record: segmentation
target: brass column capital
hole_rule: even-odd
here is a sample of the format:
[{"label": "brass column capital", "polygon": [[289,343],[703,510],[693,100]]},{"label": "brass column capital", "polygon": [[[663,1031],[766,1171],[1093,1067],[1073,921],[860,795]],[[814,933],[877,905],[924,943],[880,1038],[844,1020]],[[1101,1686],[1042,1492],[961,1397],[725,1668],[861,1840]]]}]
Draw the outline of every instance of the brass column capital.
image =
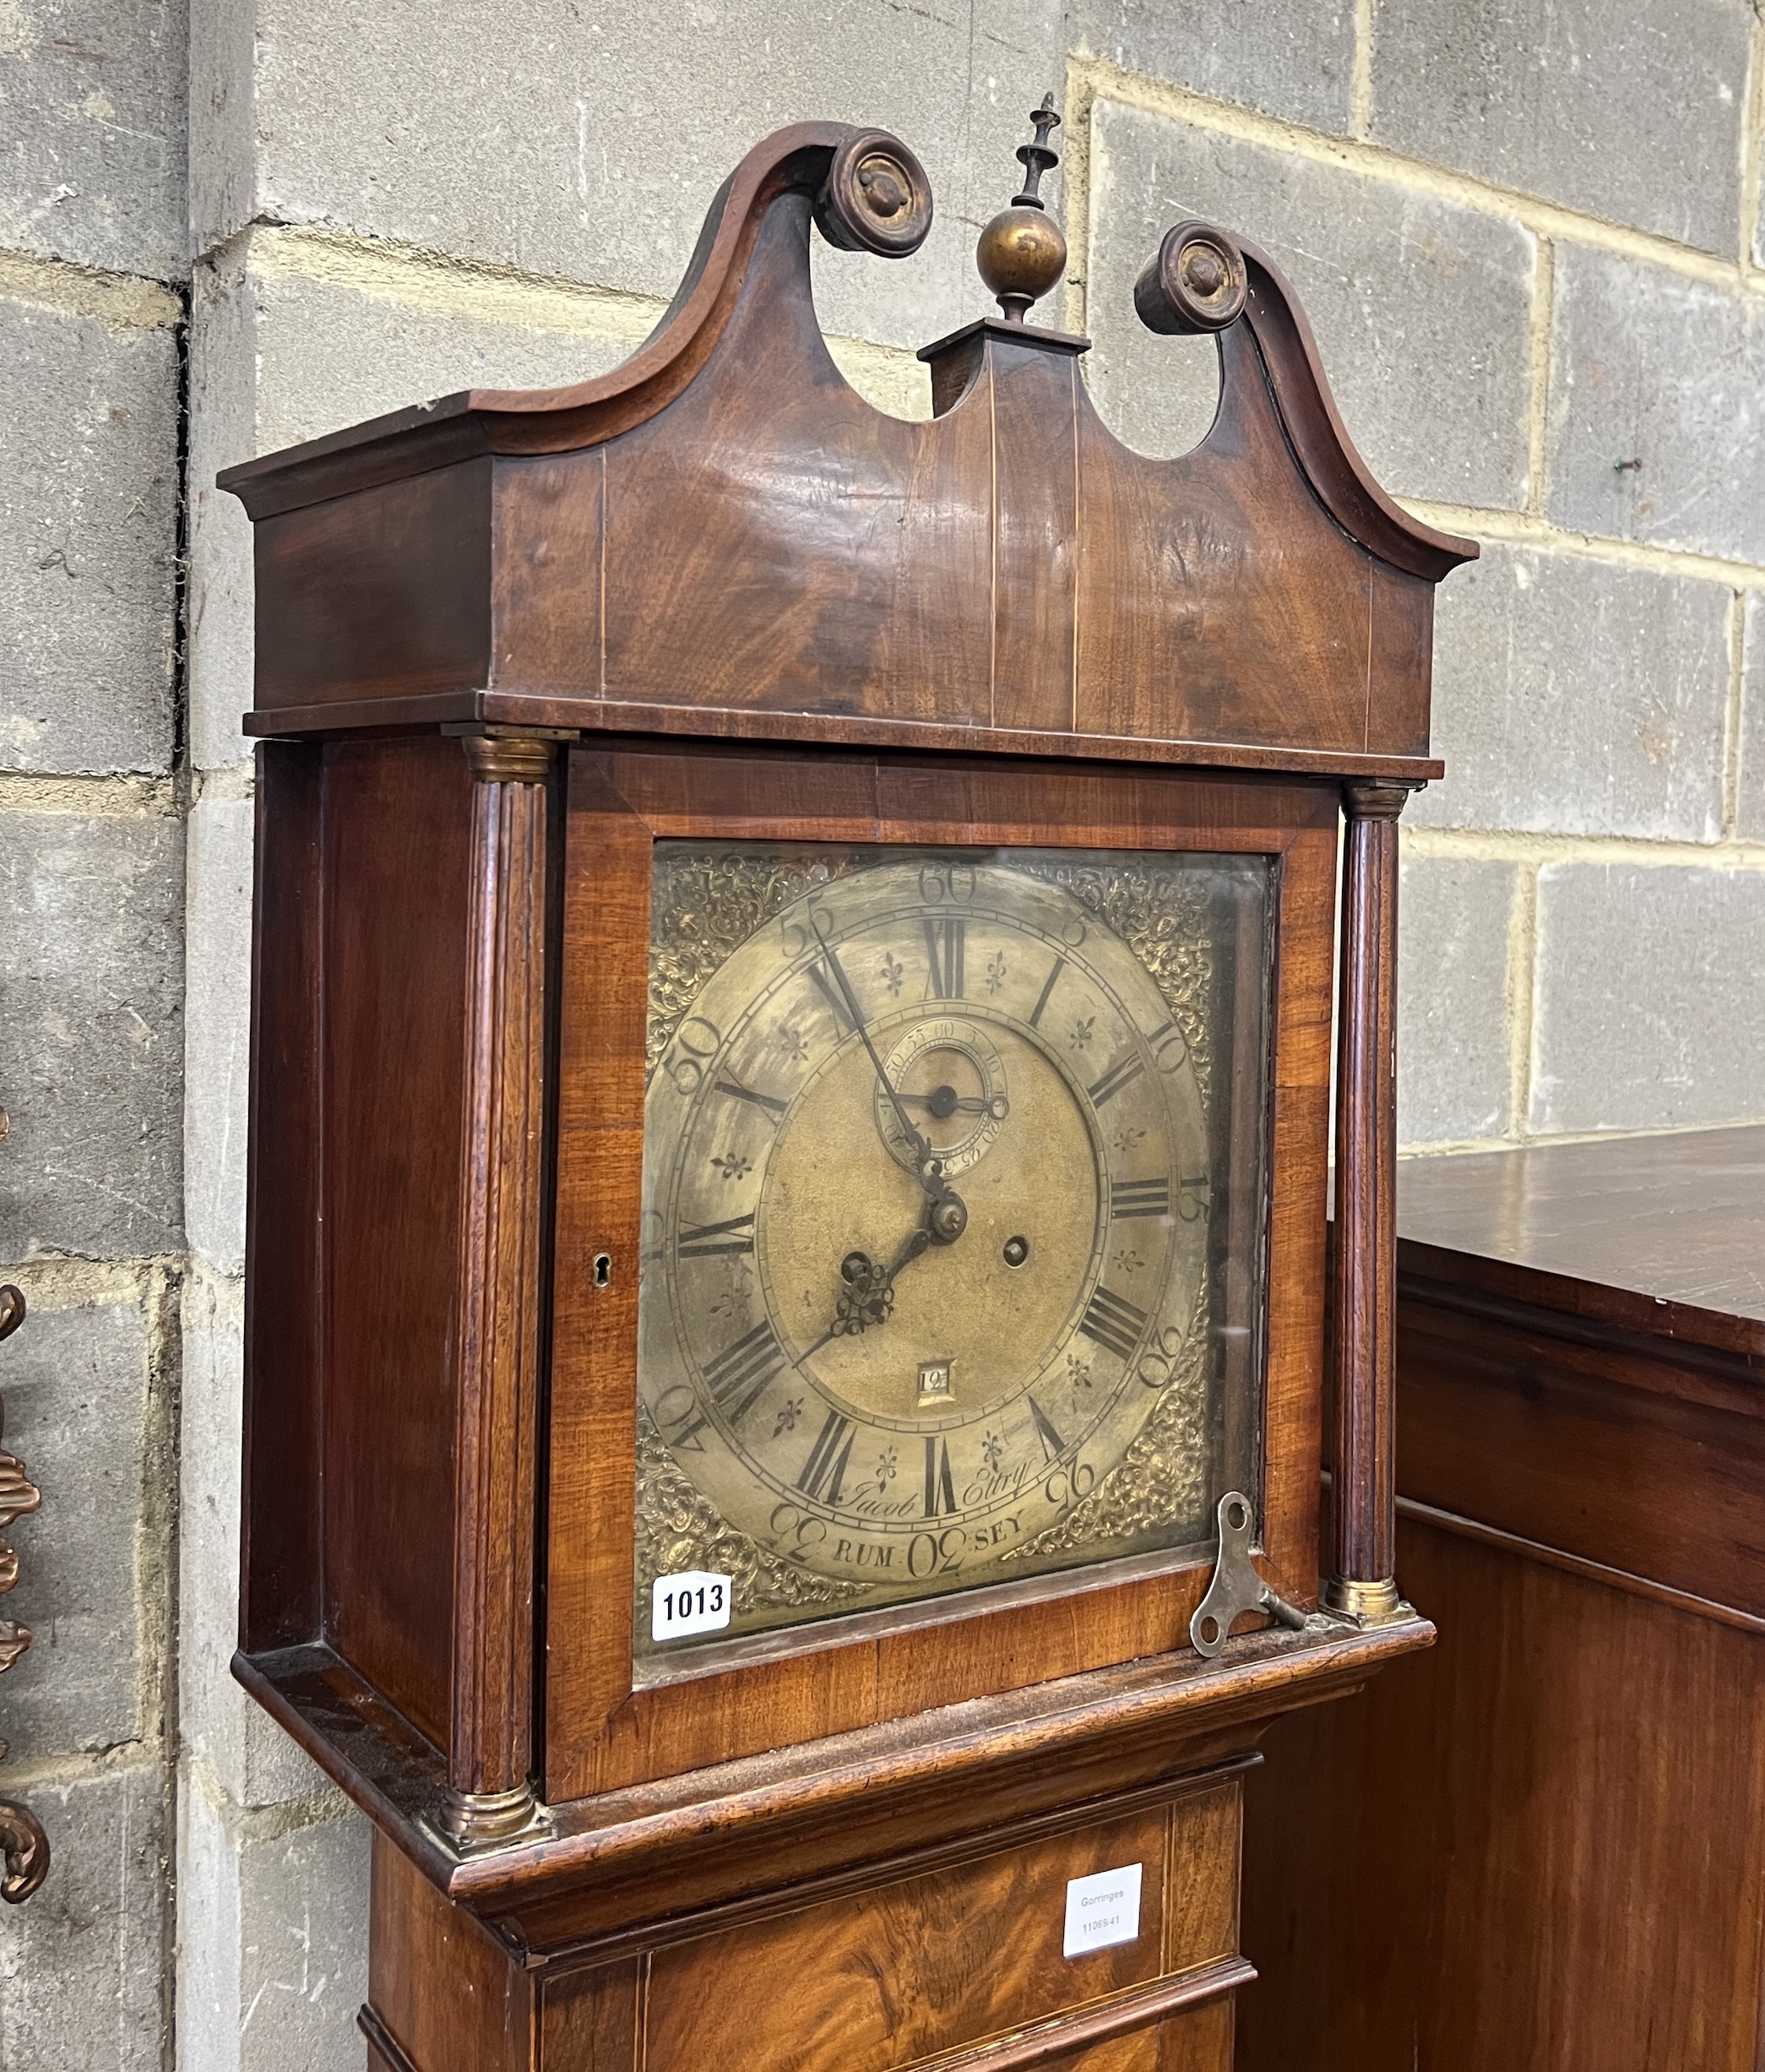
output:
[{"label": "brass column capital", "polygon": [[475,782],[545,784],[551,774],[559,742],[575,740],[576,735],[564,731],[487,727],[481,731],[461,731],[459,736]]},{"label": "brass column capital", "polygon": [[1343,788],[1344,810],[1352,820],[1394,821],[1399,818],[1413,791],[1421,789],[1420,784],[1371,778],[1353,778],[1344,780]]}]

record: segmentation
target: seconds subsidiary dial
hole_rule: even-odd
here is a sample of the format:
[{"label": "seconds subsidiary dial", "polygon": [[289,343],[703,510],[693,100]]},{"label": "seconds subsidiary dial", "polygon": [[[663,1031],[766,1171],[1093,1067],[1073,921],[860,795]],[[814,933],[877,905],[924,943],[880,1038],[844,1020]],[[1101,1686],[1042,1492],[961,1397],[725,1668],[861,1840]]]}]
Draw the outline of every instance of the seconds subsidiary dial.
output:
[{"label": "seconds subsidiary dial", "polygon": [[1206,1044],[1201,1002],[1172,1003],[1141,955],[1048,856],[891,853],[839,873],[813,867],[703,980],[656,1056],[646,1106],[644,1269],[640,1298],[639,1643],[656,1575],[728,1573],[736,1633],[1026,1576],[1116,1553],[1107,1524],[1137,1464],[1162,1490],[1125,1512],[1204,1533],[1208,1409],[1201,1354],[1207,1328],[1212,1163],[1197,1048]]}]

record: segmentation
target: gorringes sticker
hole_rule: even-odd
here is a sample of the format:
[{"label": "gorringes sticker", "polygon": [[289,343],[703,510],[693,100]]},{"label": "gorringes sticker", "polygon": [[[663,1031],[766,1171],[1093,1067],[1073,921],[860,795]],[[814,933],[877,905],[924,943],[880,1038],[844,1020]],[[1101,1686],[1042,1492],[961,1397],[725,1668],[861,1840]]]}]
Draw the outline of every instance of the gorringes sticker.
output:
[{"label": "gorringes sticker", "polygon": [[1063,1955],[1069,1959],[1138,1939],[1143,1866],[1138,1863],[1069,1880],[1067,1890]]}]

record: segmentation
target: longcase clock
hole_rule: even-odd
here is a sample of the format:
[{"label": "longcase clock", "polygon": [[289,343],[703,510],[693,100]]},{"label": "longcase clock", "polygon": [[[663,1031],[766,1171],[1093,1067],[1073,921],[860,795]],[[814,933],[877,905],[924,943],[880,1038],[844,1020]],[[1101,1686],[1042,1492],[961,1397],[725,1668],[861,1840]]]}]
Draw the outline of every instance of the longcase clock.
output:
[{"label": "longcase clock", "polygon": [[[1343,433],[1303,315],[1273,262],[1214,226],[1174,225],[1135,296],[1153,329],[1215,335],[1223,384],[1214,429],[1181,460],[1143,459],[1101,427],[1079,370],[1087,341],[1031,320],[1065,258],[1038,192],[1057,117],[1048,102],[978,263],[1002,309],[926,347],[935,414],[913,423],[872,410],[833,367],[810,301],[809,237],[906,259],[931,220],[926,173],[892,135],[806,123],[759,144],[719,193],[682,291],[654,335],[613,375],[546,394],[470,391],[228,470],[256,524],[258,772],[242,1679],[376,1823],[367,2048],[377,2071],[636,2072],[1224,2068],[1255,1957],[1237,1942],[1239,1780],[1274,1716],[1344,1692],[1430,1635],[1391,1574],[1393,1027],[1397,814],[1426,780],[1433,585],[1474,550],[1401,514]],[[1328,1544],[1318,1528],[1325,1400],[1336,1420]],[[1326,1285],[1333,1032],[1336,1247]]]}]

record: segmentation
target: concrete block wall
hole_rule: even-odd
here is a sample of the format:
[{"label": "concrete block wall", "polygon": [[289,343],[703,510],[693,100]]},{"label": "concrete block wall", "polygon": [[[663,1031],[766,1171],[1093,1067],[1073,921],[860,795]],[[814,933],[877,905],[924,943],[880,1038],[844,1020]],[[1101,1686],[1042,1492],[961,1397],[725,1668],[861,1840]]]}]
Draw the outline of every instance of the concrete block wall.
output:
[{"label": "concrete block wall", "polygon": [[1379,477],[1422,517],[1480,539],[1484,559],[1449,579],[1439,600],[1435,742],[1449,770],[1405,815],[1399,1133],[1410,1150],[1453,1150],[1532,1136],[1705,1126],[1755,1117],[1765,1107],[1765,1042],[1754,938],[1765,904],[1758,764],[1765,753],[1760,620],[1764,276],[1758,268],[1761,23],[1746,0],[1611,11],[1588,3],[1380,0],[1362,8],[1353,77],[1328,120],[1197,93],[1103,55],[1070,61],[1067,97],[1078,166],[1067,207],[1085,243],[1068,310],[1097,340],[1093,388],[1122,435],[1149,452],[1179,452],[1205,428],[1216,385],[1205,353],[1137,330],[1128,291],[1159,226],[1187,209],[1244,231],[1279,258],[1306,299],[1346,422]]},{"label": "concrete block wall", "polygon": [[[1,862],[16,887],[12,995],[1,1028],[0,1253],[39,1312],[0,1358],[9,1429],[46,1487],[46,1512],[17,1532],[43,1644],[0,1688],[0,1718],[62,1848],[51,1887],[0,1925],[0,2066],[176,2064],[203,2072],[359,2065],[365,1832],[230,1679],[235,1582],[253,767],[237,721],[251,694],[249,527],[212,482],[223,465],[450,388],[578,380],[622,358],[661,313],[718,182],[759,133],[809,115],[884,123],[921,153],[938,198],[932,240],[907,267],[817,251],[817,299],[847,375],[882,408],[923,415],[930,403],[914,347],[980,311],[973,237],[1015,187],[1024,110],[1055,85],[1067,162],[1049,187],[1074,252],[1062,319],[1095,339],[1085,370],[1108,422],[1145,451],[1179,452],[1204,432],[1215,394],[1210,348],[1141,331],[1127,289],[1163,229],[1181,214],[1210,215],[1269,248],[1301,290],[1349,427],[1379,476],[1423,515],[1485,542],[1441,596],[1436,737],[1450,775],[1411,808],[1404,832],[1401,1134],[1412,1150],[1765,1118],[1758,972],[1765,941],[1765,236],[1759,205],[1765,25],[1743,0],[999,0],[904,11],[885,0],[597,6],[586,0],[1,0],[0,106],[19,117],[0,155],[0,313],[19,401],[0,414]],[[80,2009],[76,2043],[49,2042],[61,2004]]]},{"label": "concrete block wall", "polygon": [[65,0],[8,0],[0,8],[0,873],[6,911],[0,1095],[11,1128],[0,1150],[0,1275],[25,1290],[28,1320],[0,1351],[7,1445],[26,1460],[45,1503],[10,1532],[22,1576],[5,1609],[34,1630],[35,1643],[0,1684],[1,1788],[30,1803],[51,1834],[54,1875],[33,1901],[0,1922],[0,2064],[8,2072],[160,2068],[171,2048],[177,1460],[182,1273],[183,828],[176,670],[185,139],[185,26],[180,0],[110,7]]}]

